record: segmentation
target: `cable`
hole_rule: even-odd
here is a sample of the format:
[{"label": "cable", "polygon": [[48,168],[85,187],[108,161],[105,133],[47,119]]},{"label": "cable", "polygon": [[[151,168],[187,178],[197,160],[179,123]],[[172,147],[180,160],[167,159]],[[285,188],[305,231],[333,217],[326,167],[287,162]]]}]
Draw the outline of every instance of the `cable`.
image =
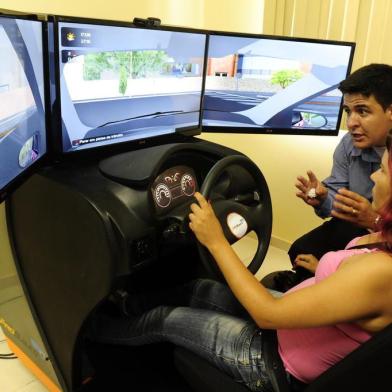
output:
[{"label": "cable", "polygon": [[5,354],[0,354],[0,359],[17,359],[17,356],[13,353],[9,353]]}]

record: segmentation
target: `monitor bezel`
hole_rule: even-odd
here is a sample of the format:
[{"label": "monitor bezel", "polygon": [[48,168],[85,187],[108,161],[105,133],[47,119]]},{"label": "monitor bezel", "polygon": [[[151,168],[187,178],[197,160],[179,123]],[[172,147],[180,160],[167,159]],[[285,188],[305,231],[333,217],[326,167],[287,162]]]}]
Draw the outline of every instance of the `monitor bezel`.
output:
[{"label": "monitor bezel", "polygon": [[47,77],[49,69],[48,66],[48,60],[47,29],[47,25],[45,21],[39,19],[37,15],[19,13],[15,14],[11,13],[4,13],[0,12],[0,18],[17,19],[35,22],[41,24],[41,30],[43,65],[43,86],[44,100],[45,122],[45,134],[44,136],[46,144],[46,151],[32,163],[0,189],[0,203],[6,200],[12,193],[17,188],[41,167],[47,163],[49,159],[50,146],[49,129],[50,116],[49,91],[49,81]]},{"label": "monitor bezel", "polygon": [[[54,68],[49,71],[54,73],[56,95],[56,99],[53,103],[52,110],[52,132],[51,137],[52,155],[52,159],[57,160],[64,160],[75,159],[76,156],[87,157],[100,157],[160,144],[181,141],[191,136],[201,135],[201,128],[203,100],[206,58],[206,53],[208,42],[208,34],[206,30],[165,25],[153,26],[144,26],[130,22],[123,21],[52,15],[48,17],[48,23],[53,23],[54,57]],[[157,30],[179,32],[200,34],[205,35],[204,57],[203,64],[202,82],[198,124],[193,127],[185,128],[179,128],[173,133],[162,135],[152,136],[135,140],[120,141],[112,144],[93,146],[85,149],[70,151],[63,151],[62,132],[62,124],[60,86],[60,75],[59,52],[60,48],[59,35],[59,22],[110,26],[136,29]]]},{"label": "monitor bezel", "polygon": [[[337,136],[339,132],[342,118],[343,107],[341,102],[335,130],[329,130],[313,128],[272,128],[260,126],[261,127],[249,127],[223,126],[215,125],[213,126],[203,125],[203,115],[202,113],[201,129],[203,133],[225,133],[248,134],[289,135],[298,136],[302,135],[319,136]],[[324,39],[317,39],[301,37],[292,37],[276,35],[239,33],[234,32],[211,30],[208,34],[208,45],[206,51],[206,65],[208,61],[209,42],[211,36],[221,36],[240,37],[258,39],[280,40],[287,41],[311,43],[316,43],[350,47],[350,56],[346,73],[346,77],[351,73],[356,43],[354,42],[334,40]],[[207,65],[204,70],[205,70],[203,92],[203,99],[205,96],[205,85],[207,74]]]}]

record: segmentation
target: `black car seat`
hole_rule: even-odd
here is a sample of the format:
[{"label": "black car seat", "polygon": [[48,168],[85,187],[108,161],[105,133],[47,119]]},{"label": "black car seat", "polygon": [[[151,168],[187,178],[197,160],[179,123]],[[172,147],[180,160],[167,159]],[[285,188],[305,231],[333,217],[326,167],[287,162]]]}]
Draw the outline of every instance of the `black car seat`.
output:
[{"label": "black car seat", "polygon": [[[299,391],[306,392],[366,392],[392,391],[391,379],[392,359],[392,324],[390,324],[337,364],[329,369],[310,384],[296,385],[290,386],[281,363],[272,362],[279,379],[274,383],[274,392],[295,392]],[[233,392],[249,392],[248,388],[238,383],[209,363],[187,350],[178,347],[175,351],[175,364],[178,370],[195,392],[214,392],[218,391]]]}]

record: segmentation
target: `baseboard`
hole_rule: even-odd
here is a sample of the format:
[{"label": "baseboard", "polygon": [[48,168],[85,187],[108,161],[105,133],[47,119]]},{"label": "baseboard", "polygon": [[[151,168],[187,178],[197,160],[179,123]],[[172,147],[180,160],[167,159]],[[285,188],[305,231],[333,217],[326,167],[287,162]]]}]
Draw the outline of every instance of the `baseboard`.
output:
[{"label": "baseboard", "polygon": [[20,297],[24,294],[18,279],[16,275],[10,275],[8,276],[0,277],[0,306],[10,301]]},{"label": "baseboard", "polygon": [[288,251],[292,243],[279,237],[271,236],[271,238],[270,245],[282,250],[287,251]]},{"label": "baseboard", "polygon": [[[284,251],[288,251],[290,247],[292,244],[292,242],[288,241],[278,237],[272,235],[271,238],[270,242],[270,246],[273,246]],[[249,233],[248,234],[249,238],[255,239],[257,242],[257,237],[255,233],[253,231]]]},{"label": "baseboard", "polygon": [[0,287],[3,289],[10,287],[15,286],[18,282],[16,275],[8,275],[0,278]]}]

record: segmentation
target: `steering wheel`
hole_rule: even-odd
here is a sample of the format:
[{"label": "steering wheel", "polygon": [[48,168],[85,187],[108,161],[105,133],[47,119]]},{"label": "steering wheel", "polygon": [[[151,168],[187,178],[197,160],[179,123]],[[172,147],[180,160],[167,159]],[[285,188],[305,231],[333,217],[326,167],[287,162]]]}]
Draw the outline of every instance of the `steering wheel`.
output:
[{"label": "steering wheel", "polygon": [[[263,175],[260,170],[250,159],[245,156],[239,155],[232,155],[219,160],[211,169],[208,173],[201,188],[200,192],[206,199],[210,201],[213,209],[222,226],[225,235],[230,244],[233,244],[252,230],[256,233],[258,241],[257,251],[247,268],[254,274],[258,271],[265,257],[270,240],[272,228],[272,209],[270,196],[267,184]],[[244,168],[252,182],[250,194],[248,191],[248,197],[241,197],[237,195],[232,198],[219,197],[214,200],[213,196],[214,188],[222,177],[231,167],[233,174]],[[222,277],[221,273],[212,257],[206,248],[197,241],[198,250],[201,261],[206,269],[213,277],[221,279]],[[228,189],[232,185],[229,177]],[[239,176],[243,177],[240,172]]]}]

